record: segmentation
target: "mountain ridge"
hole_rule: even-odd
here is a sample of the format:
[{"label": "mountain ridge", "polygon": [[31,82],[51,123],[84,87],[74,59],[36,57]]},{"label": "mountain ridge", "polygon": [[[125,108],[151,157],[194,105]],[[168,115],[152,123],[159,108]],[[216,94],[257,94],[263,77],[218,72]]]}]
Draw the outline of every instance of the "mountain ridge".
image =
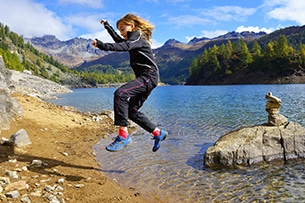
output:
[{"label": "mountain ridge", "polygon": [[53,35],[45,35],[42,37],[36,37],[28,39],[28,38],[24,41],[29,42],[36,48],[40,51],[49,55],[63,64],[71,68],[80,64],[88,60],[90,61],[98,58],[107,54],[105,51],[102,51],[91,46],[92,40],[88,39],[80,38],[77,37],[66,41],[62,41],[58,39]]},{"label": "mountain ridge", "polygon": [[[64,41],[59,40],[53,35],[45,35],[41,37],[26,38],[25,41],[30,43],[36,48],[44,53],[48,54],[52,56],[57,60],[61,61],[65,65],[71,68],[77,66],[78,66],[82,63],[88,63],[89,61],[96,60],[110,54],[109,52],[102,51],[93,47],[91,44],[92,40],[78,37]],[[214,40],[225,39],[229,39],[239,37],[243,38],[248,37],[243,33],[250,33],[251,37],[257,38],[256,34],[262,35],[261,32],[257,34],[253,32],[243,32],[239,34],[238,32],[228,32],[227,34],[223,35],[213,38],[208,38],[204,37],[200,38],[195,37],[186,43],[181,42],[175,39],[170,39],[165,42],[162,46],[153,50],[159,49],[163,47],[177,47],[183,49],[188,49],[193,50],[201,48],[202,44]],[[73,56],[76,59],[72,59]]]},{"label": "mountain ridge", "polygon": [[[193,59],[203,53],[204,49],[207,49],[215,45],[219,46],[229,40],[233,42],[237,41],[242,38],[245,42],[251,44],[255,39],[263,47],[268,41],[273,40],[278,36],[282,34],[286,36],[291,36],[291,38],[297,34],[295,33],[305,32],[305,26],[293,26],[281,29],[268,34],[264,32],[258,32],[244,31],[239,33],[234,31],[212,38],[203,37],[199,38],[195,37],[186,43],[177,40],[172,38],[168,39],[163,45],[153,50],[160,72],[160,77],[161,81],[170,84],[184,84],[189,76],[189,68]],[[63,43],[64,48],[52,50],[50,46],[44,48],[44,52],[53,56],[64,64],[71,68],[74,68],[78,70],[86,70],[91,66],[100,64],[103,65],[109,65],[116,69],[126,68],[129,64],[129,58],[128,53],[110,52],[103,52],[95,48],[91,44],[91,40],[74,38]],[[42,45],[49,44],[46,42],[40,44],[32,40],[30,40],[34,47],[42,51]],[[77,63],[65,64],[69,63],[69,59],[73,59],[77,58]],[[56,50],[58,51],[62,50],[64,53],[56,52]],[[66,46],[72,46],[68,49]],[[72,47],[77,47],[74,49],[70,48]],[[51,39],[55,42],[57,40]],[[79,44],[76,43],[80,40]]]}]

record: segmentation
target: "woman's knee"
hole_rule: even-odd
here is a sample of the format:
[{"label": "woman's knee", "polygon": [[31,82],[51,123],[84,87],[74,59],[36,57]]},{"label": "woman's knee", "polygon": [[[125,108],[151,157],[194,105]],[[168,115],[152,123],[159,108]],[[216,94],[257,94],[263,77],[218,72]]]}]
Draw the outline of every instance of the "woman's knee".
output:
[{"label": "woman's knee", "polygon": [[129,109],[128,112],[129,119],[130,119],[134,121],[138,116],[138,111],[134,109]]}]

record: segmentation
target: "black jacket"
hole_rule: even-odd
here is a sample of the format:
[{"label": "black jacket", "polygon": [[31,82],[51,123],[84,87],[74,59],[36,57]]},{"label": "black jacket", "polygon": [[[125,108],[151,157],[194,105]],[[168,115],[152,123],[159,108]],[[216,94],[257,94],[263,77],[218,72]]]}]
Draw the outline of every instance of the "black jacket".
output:
[{"label": "black jacket", "polygon": [[106,29],[116,43],[104,43],[96,39],[97,41],[97,47],[102,50],[111,51],[117,51],[119,52],[128,51],[130,55],[130,64],[136,76],[136,77],[143,76],[143,75],[149,77],[158,81],[159,71],[152,52],[151,47],[147,40],[141,36],[139,31],[128,32],[128,40],[126,40],[121,37],[114,30],[106,21],[104,25]]}]

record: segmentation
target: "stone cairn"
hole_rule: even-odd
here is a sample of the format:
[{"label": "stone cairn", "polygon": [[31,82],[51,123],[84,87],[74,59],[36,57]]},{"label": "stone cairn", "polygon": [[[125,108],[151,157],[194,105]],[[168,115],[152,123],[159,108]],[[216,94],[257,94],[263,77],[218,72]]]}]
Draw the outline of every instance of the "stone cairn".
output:
[{"label": "stone cairn", "polygon": [[265,97],[267,100],[266,106],[266,110],[268,113],[268,125],[273,126],[278,126],[285,125],[288,123],[288,119],[284,116],[279,113],[280,111],[281,103],[281,99],[278,98],[272,95],[272,92],[268,92]]}]

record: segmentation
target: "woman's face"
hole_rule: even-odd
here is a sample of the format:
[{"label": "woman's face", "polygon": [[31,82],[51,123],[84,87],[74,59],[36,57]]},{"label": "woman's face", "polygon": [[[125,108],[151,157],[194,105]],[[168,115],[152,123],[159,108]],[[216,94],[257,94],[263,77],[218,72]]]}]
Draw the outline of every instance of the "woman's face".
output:
[{"label": "woman's face", "polygon": [[129,32],[133,31],[134,25],[132,25],[134,24],[128,25],[121,23],[118,25],[118,28],[120,32],[121,36],[125,37],[123,38],[127,40],[128,38],[127,32]]}]

